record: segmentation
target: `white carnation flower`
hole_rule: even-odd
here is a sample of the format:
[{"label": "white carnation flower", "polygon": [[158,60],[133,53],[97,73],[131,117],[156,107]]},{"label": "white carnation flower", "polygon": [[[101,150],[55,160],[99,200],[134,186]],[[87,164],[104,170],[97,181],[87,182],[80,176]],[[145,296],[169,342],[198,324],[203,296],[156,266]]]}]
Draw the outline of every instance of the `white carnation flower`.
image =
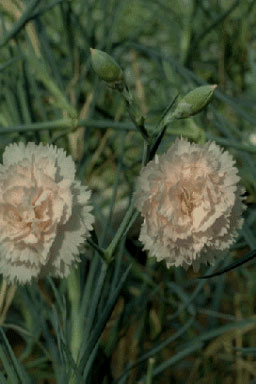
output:
[{"label": "white carnation flower", "polygon": [[201,262],[213,264],[217,256],[224,255],[224,250],[228,249],[234,242],[243,223],[242,213],[246,207],[242,201],[246,198],[241,196],[245,191],[243,187],[237,184],[240,179],[237,168],[233,166],[235,162],[230,154],[221,148],[214,142],[209,142],[203,147],[197,144],[189,142],[182,138],[175,141],[166,154],[160,156],[156,155],[154,160],[149,162],[141,171],[135,193],[136,206],[145,219],[141,229],[140,240],[144,245],[144,249],[149,251],[149,256],[155,256],[158,261],[165,260],[168,267],[173,265],[187,267],[192,265],[194,270],[198,270]]},{"label": "white carnation flower", "polygon": [[41,142],[39,146],[31,142],[26,146],[22,143],[7,146],[3,155],[3,165],[0,166],[0,272],[8,282],[29,283],[32,278],[41,278],[48,274],[55,277],[63,277],[69,275],[70,267],[80,262],[79,253],[83,249],[85,240],[89,235],[94,219],[91,213],[92,207],[88,204],[91,192],[77,180],[75,180],[75,164],[71,157],[66,155],[63,149],[59,149],[55,146],[50,145],[44,146]]}]

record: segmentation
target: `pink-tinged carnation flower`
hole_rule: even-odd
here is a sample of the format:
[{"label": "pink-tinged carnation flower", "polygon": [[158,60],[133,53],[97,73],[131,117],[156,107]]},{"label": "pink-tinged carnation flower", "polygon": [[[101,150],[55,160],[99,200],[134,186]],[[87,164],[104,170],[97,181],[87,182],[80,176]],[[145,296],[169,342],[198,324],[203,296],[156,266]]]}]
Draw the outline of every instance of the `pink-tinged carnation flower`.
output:
[{"label": "pink-tinged carnation flower", "polygon": [[158,261],[165,260],[168,267],[173,265],[187,267],[192,265],[194,270],[198,270],[201,263],[214,263],[216,257],[225,254],[224,250],[228,249],[238,235],[237,231],[242,227],[243,221],[241,214],[246,207],[242,201],[246,198],[241,196],[245,191],[243,187],[237,184],[240,179],[237,168],[233,166],[234,162],[231,155],[213,142],[209,142],[204,146],[189,142],[184,138],[176,140],[166,153],[160,156],[156,155],[153,161],[149,162],[141,171],[135,193],[135,205],[145,218],[141,229],[140,240],[144,245],[144,249],[149,251],[149,256],[155,256]]},{"label": "pink-tinged carnation flower", "polygon": [[0,165],[0,272],[8,282],[28,283],[34,278],[41,278],[48,274],[55,277],[63,277],[69,275],[70,267],[80,261],[79,254],[84,249],[84,241],[89,235],[94,219],[91,213],[92,207],[88,204],[91,192],[77,180],[75,180],[75,164],[71,157],[66,155],[63,149],[59,149],[55,146],[50,145],[44,146],[41,142],[39,146],[31,142],[26,145],[22,143],[8,145],[3,154],[3,165]]}]

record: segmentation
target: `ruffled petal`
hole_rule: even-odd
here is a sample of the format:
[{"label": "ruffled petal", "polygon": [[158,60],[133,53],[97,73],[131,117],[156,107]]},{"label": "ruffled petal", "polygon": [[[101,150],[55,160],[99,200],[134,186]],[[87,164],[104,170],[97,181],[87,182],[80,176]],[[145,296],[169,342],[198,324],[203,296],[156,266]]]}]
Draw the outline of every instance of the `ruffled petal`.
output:
[{"label": "ruffled petal", "polygon": [[156,257],[157,261],[165,260],[168,267],[173,266],[178,266],[199,268],[200,263],[211,263],[234,243],[243,222],[241,215],[246,207],[242,202],[242,195],[245,191],[238,183],[240,179],[234,160],[230,154],[214,142],[209,142],[203,147],[182,138],[176,140],[167,152],[148,163],[140,172],[135,193],[135,204],[145,219],[141,229],[140,240],[144,245],[144,249],[149,251],[149,255]]}]

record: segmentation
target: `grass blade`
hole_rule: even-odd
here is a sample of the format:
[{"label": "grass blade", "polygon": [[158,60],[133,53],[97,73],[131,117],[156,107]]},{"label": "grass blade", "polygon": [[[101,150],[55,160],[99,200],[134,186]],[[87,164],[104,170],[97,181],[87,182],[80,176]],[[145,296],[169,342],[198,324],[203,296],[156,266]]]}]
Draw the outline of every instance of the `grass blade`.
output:
[{"label": "grass blade", "polygon": [[242,265],[255,258],[256,254],[256,248],[232,263],[226,267],[212,274],[207,275],[199,277],[199,279],[203,279],[215,277],[224,274],[222,273],[226,273]]}]

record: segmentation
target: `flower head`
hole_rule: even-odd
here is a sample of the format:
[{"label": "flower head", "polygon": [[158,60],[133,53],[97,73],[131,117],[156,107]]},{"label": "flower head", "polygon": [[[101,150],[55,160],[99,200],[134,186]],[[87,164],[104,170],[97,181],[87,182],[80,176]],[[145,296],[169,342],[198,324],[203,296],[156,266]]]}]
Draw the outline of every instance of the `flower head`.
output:
[{"label": "flower head", "polygon": [[44,146],[41,142],[39,146],[31,142],[26,145],[22,143],[8,145],[3,154],[3,165],[0,165],[0,272],[8,282],[29,283],[32,278],[41,278],[48,274],[57,277],[63,277],[68,275],[71,266],[80,261],[79,254],[83,247],[84,241],[89,235],[94,219],[91,213],[92,208],[89,204],[90,192],[75,177],[75,165],[71,157],[66,155],[63,149],[59,149],[55,146],[50,145]]},{"label": "flower head", "polygon": [[200,263],[213,263],[217,255],[223,255],[223,251],[229,248],[237,236],[237,231],[242,227],[243,221],[241,214],[246,207],[242,202],[245,189],[237,184],[240,179],[237,168],[233,166],[234,162],[231,155],[213,142],[209,142],[203,147],[197,144],[189,142],[185,139],[176,139],[175,143],[170,147],[166,154],[157,156],[142,169],[135,194],[135,204],[144,217],[144,222],[141,229],[140,239],[150,256],[155,256],[158,261],[165,260],[168,267],[173,265],[187,267],[193,264],[194,270],[198,270]]}]

